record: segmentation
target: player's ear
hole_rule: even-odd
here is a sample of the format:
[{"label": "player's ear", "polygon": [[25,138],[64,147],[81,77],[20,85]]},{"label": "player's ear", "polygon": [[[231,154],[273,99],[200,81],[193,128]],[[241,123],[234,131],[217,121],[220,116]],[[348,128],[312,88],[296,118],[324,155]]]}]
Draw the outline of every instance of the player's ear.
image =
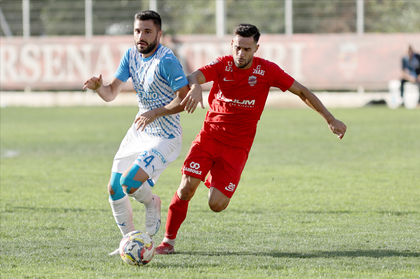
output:
[{"label": "player's ear", "polygon": [[257,43],[256,48],[254,52],[255,54],[259,48],[259,43],[258,45]]}]

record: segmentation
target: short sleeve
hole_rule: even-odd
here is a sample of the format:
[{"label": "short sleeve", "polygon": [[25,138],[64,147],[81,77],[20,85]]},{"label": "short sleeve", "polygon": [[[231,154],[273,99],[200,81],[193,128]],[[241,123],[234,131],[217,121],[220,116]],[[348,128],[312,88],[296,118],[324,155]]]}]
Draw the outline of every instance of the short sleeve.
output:
[{"label": "short sleeve", "polygon": [[130,77],[129,66],[130,50],[132,49],[128,49],[125,53],[123,57],[121,58],[119,66],[114,76],[115,77],[124,82],[126,82]]},{"label": "short sleeve", "polygon": [[188,81],[181,65],[177,58],[172,54],[168,54],[163,57],[159,65],[160,71],[162,75],[167,81],[171,88],[174,92],[187,85],[188,85]]},{"label": "short sleeve", "polygon": [[276,87],[283,91],[283,92],[287,90],[292,86],[294,82],[294,78],[292,77],[282,69],[276,64],[272,62],[269,62],[270,64],[269,70],[271,86]]},{"label": "short sleeve", "polygon": [[217,58],[209,64],[202,67],[197,70],[199,70],[203,73],[206,79],[206,82],[215,81],[219,75],[219,73],[222,73],[223,71],[223,58],[221,57],[219,57]]}]

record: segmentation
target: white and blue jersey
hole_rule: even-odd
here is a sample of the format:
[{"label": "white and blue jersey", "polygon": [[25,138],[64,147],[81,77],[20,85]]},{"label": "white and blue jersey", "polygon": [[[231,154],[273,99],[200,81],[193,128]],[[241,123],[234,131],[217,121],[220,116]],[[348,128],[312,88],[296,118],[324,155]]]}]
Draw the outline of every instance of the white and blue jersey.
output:
[{"label": "white and blue jersey", "polygon": [[[122,58],[118,69],[114,76],[122,81],[126,82],[130,78],[132,78],[134,90],[136,91],[139,110],[138,115],[150,110],[167,105],[175,98],[174,92],[188,84],[188,82],[181,65],[173,53],[169,48],[159,45],[155,53],[151,56],[144,59],[135,46],[127,50],[125,54]],[[175,114],[159,117],[154,121],[146,126],[144,132],[148,135],[153,137],[168,138],[174,138],[182,135],[182,129],[180,123],[180,114]]]}]

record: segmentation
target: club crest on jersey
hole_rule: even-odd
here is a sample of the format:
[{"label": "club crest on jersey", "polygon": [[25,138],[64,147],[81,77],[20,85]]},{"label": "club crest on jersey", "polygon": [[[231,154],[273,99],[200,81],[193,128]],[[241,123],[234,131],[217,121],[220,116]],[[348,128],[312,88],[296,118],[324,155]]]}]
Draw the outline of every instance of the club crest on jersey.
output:
[{"label": "club crest on jersey", "polygon": [[248,81],[248,82],[250,86],[254,86],[257,82],[257,77],[255,76],[249,76]]}]

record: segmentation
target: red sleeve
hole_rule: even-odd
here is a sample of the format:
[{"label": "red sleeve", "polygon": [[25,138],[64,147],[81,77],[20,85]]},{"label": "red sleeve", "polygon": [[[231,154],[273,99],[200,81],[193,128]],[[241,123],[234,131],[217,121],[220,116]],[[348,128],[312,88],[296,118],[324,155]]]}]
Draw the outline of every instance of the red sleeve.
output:
[{"label": "red sleeve", "polygon": [[206,82],[208,82],[216,80],[219,74],[222,73],[223,73],[223,57],[219,57],[217,58],[209,64],[202,67],[197,70],[199,70],[203,73],[206,79]]},{"label": "red sleeve", "polygon": [[276,64],[272,62],[268,62],[270,63],[270,72],[269,70],[271,85],[272,87],[276,87],[283,91],[283,92],[287,90],[291,87],[294,82],[294,78],[292,77],[282,69]]}]

